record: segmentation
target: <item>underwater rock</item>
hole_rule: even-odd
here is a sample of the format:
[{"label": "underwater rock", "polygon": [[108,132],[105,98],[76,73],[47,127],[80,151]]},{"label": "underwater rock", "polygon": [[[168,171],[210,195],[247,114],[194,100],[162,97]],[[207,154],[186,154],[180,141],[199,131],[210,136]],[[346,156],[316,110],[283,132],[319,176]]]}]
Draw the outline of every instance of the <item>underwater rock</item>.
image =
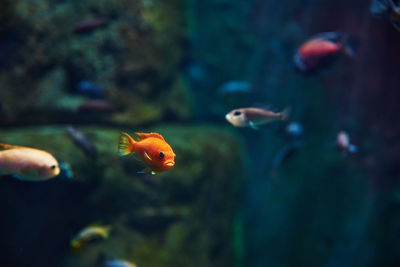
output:
[{"label": "underwater rock", "polygon": [[[52,182],[29,184],[11,179],[0,179],[0,211],[8,216],[0,221],[0,234],[3,239],[1,258],[18,266],[72,266],[77,267],[94,266],[101,253],[113,258],[123,258],[134,262],[141,266],[233,266],[235,255],[232,230],[240,199],[244,161],[244,154],[240,139],[227,129],[208,126],[166,126],[149,129],[121,129],[130,133],[138,131],[162,133],[177,155],[175,167],[168,172],[149,177],[136,174],[144,166],[130,156],[120,158],[117,153],[117,144],[120,130],[116,129],[80,126],[81,130],[97,149],[97,159],[87,157],[83,151],[73,143],[64,127],[40,127],[0,130],[0,140],[6,143],[32,146],[51,152],[58,160],[69,163],[74,174],[72,179],[55,178]],[[81,228],[94,223],[113,226],[106,241],[91,244],[78,252],[70,252],[70,240]],[[40,255],[33,251],[38,241],[41,245]],[[28,226],[20,219],[30,217]],[[21,248],[24,257],[17,256]],[[29,229],[28,235],[23,229]],[[21,262],[11,262],[17,259]]]},{"label": "underwater rock", "polygon": [[[0,54],[0,87],[6,90],[0,90],[0,96],[4,113],[0,120],[0,125],[32,125],[64,122],[73,124],[82,116],[75,111],[86,99],[72,90],[81,80],[90,80],[99,87],[104,89],[109,101],[117,105],[119,112],[111,115],[85,116],[85,121],[92,122],[112,121],[117,124],[128,125],[143,125],[159,121],[165,117],[178,121],[185,120],[191,116],[191,102],[185,96],[189,90],[188,83],[182,82],[181,66],[185,56],[185,47],[187,40],[185,5],[184,1],[176,0],[157,3],[150,1],[101,1],[89,0],[74,4],[69,2],[45,0],[32,2],[0,0],[0,21],[7,21],[7,29],[0,28],[0,36],[4,40],[0,45],[6,53]],[[75,23],[89,18],[107,18],[107,27],[100,27],[85,34],[73,34]],[[12,64],[12,68],[4,67]]]}]

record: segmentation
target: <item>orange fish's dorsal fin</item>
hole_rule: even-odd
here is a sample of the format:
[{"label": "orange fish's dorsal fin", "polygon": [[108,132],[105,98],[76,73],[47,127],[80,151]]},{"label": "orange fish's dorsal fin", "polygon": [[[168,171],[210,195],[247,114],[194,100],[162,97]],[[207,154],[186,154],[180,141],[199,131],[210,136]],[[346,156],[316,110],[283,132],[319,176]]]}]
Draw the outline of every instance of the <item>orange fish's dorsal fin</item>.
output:
[{"label": "orange fish's dorsal fin", "polygon": [[156,133],[142,133],[136,132],[135,135],[138,139],[139,141],[150,137],[157,138],[162,140],[165,141],[163,137],[160,134]]},{"label": "orange fish's dorsal fin", "polygon": [[133,145],[135,142],[135,140],[128,134],[124,132],[121,132],[119,139],[118,150],[120,156],[124,156],[133,152]]},{"label": "orange fish's dorsal fin", "polygon": [[21,146],[10,145],[8,144],[4,144],[0,143],[0,151],[19,148],[25,148]]}]

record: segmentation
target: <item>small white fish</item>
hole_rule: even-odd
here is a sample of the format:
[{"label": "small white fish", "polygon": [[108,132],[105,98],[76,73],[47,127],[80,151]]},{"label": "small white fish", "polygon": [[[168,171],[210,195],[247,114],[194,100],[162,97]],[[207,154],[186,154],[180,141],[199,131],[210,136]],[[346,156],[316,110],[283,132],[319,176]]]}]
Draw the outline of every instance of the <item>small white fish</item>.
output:
[{"label": "small white fish", "polygon": [[233,110],[225,116],[226,120],[236,127],[250,127],[254,129],[258,129],[258,126],[264,124],[275,121],[286,121],[288,118],[290,113],[289,109],[285,109],[284,111],[277,113],[266,109],[249,107],[250,108],[242,108]]},{"label": "small white fish", "polygon": [[57,176],[60,172],[59,164],[52,154],[42,150],[26,147],[4,144],[0,144],[0,175],[11,175],[21,180],[30,181],[44,181]]},{"label": "small white fish", "polygon": [[354,146],[356,145],[350,143],[350,138],[348,133],[344,131],[340,131],[337,136],[336,141],[336,146],[342,151],[346,153],[356,153],[358,150],[357,146]]}]

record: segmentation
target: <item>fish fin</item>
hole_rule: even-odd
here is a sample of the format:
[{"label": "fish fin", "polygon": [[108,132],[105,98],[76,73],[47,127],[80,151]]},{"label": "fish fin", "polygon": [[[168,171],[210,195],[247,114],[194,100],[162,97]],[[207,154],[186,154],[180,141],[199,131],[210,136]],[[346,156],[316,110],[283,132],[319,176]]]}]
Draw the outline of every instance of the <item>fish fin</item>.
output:
[{"label": "fish fin", "polygon": [[252,105],[252,107],[259,108],[264,110],[276,112],[276,107],[275,107],[271,105],[262,104],[258,103],[254,103],[256,104]]},{"label": "fish fin", "polygon": [[[382,2],[384,1],[381,1],[375,0],[371,2],[370,9],[370,13],[376,17],[381,18],[385,17],[386,16],[390,13],[390,7],[392,7],[392,3]],[[392,2],[391,0],[390,2]]]},{"label": "fish fin", "polygon": [[342,50],[345,55],[351,58],[354,58],[356,55],[355,51],[353,47],[347,43],[345,45],[344,43]]},{"label": "fish fin", "polygon": [[134,159],[140,162],[142,162],[142,160],[134,151],[132,154]]},{"label": "fish fin", "polygon": [[5,174],[3,175],[4,174],[0,175],[1,178],[14,179],[21,181],[24,181],[24,179],[16,175],[12,174]]},{"label": "fish fin", "polygon": [[254,130],[259,130],[259,127],[252,121],[249,122],[250,127]]},{"label": "fish fin", "polygon": [[156,173],[149,168],[148,167],[139,172],[136,173],[138,174],[150,174],[155,175]]},{"label": "fish fin", "polygon": [[289,107],[285,108],[281,113],[281,119],[284,121],[288,121],[290,116],[291,110],[291,108]]},{"label": "fish fin", "polygon": [[64,177],[68,179],[72,179],[74,174],[69,163],[65,162],[60,162],[59,165],[60,170],[60,174],[57,176],[61,176]]},{"label": "fish fin", "polygon": [[396,21],[395,22],[392,18],[391,21],[392,25],[396,28],[396,30],[400,31],[400,23]]},{"label": "fish fin", "polygon": [[102,227],[103,229],[103,237],[106,239],[109,237],[111,229],[111,226],[110,225],[107,225]]},{"label": "fish fin", "polygon": [[393,13],[399,15],[400,13],[400,8],[392,1],[394,0],[390,0],[388,1],[391,9]]},{"label": "fish fin", "polygon": [[312,37],[308,40],[321,39],[326,40],[334,42],[337,42],[342,38],[343,34],[343,33],[339,31],[335,31],[333,32],[327,32],[319,33],[315,35],[311,36]]},{"label": "fish fin", "polygon": [[357,153],[358,149],[358,147],[352,144],[350,144],[348,150],[349,152],[355,154],[353,153]]},{"label": "fish fin", "polygon": [[144,152],[144,157],[151,161],[152,161],[151,157],[146,153],[148,152]]},{"label": "fish fin", "polygon": [[163,137],[160,134],[156,133],[143,133],[135,132],[135,136],[139,139],[137,140],[142,140],[150,137],[157,138],[162,140],[165,141]]},{"label": "fish fin", "polygon": [[119,139],[118,150],[120,156],[124,156],[133,152],[132,147],[135,142],[136,144],[136,141],[128,134],[124,132],[121,132]]},{"label": "fish fin", "polygon": [[25,147],[19,146],[6,144],[0,143],[0,151],[13,149],[18,148],[23,148]]},{"label": "fish fin", "polygon": [[78,240],[72,240],[70,243],[72,251],[77,251],[83,247],[83,243]]},{"label": "fish fin", "polygon": [[341,51],[342,51],[343,54],[350,58],[354,58],[356,55],[356,50],[355,48],[358,42],[355,38],[350,39],[348,35],[347,34],[343,34],[342,33],[341,38],[338,42],[342,47]]}]

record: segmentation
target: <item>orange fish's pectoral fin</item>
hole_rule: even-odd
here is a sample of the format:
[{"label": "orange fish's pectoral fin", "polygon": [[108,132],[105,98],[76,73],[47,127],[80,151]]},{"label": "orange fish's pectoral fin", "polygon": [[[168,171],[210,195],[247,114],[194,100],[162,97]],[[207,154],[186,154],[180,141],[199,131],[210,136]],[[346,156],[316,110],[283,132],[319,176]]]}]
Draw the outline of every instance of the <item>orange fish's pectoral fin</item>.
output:
[{"label": "orange fish's pectoral fin", "polygon": [[139,139],[137,140],[142,140],[150,137],[157,138],[162,140],[165,141],[163,137],[160,134],[156,133],[143,133],[135,132],[135,136]]},{"label": "orange fish's pectoral fin", "polygon": [[124,132],[121,132],[119,139],[118,147],[118,151],[120,156],[124,156],[129,154],[133,152],[133,145],[135,142],[135,140],[128,134]]},{"label": "orange fish's pectoral fin", "polygon": [[139,174],[149,174],[154,175],[157,173],[153,171],[149,168],[146,168],[141,171],[136,173]]},{"label": "orange fish's pectoral fin", "polygon": [[145,152],[144,153],[144,157],[150,161],[152,161],[151,157]]}]

